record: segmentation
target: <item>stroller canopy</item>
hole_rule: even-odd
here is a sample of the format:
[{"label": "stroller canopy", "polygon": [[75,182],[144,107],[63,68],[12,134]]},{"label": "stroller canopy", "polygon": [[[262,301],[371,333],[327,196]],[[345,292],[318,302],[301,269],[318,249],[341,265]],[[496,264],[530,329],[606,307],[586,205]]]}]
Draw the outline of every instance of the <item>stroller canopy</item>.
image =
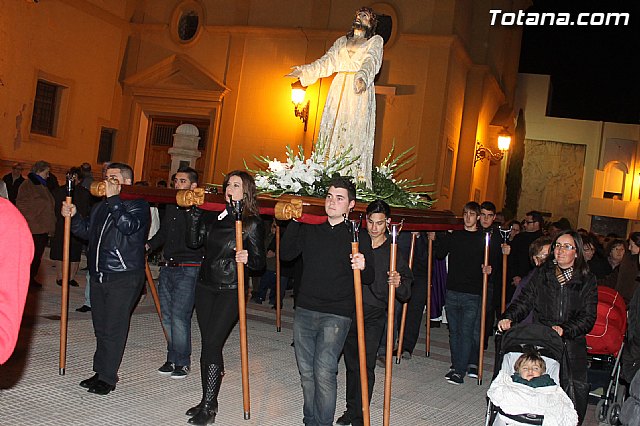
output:
[{"label": "stroller canopy", "polygon": [[521,352],[524,346],[529,345],[537,349],[541,355],[560,361],[563,353],[563,342],[561,337],[550,327],[538,324],[528,324],[524,325],[517,325],[512,327],[502,336],[500,353],[503,354],[510,352]]}]

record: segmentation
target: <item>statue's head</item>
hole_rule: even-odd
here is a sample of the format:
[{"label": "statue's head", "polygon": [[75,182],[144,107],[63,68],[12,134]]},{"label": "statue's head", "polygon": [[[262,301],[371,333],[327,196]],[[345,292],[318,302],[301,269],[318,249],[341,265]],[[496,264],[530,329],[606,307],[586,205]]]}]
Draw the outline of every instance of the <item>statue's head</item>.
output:
[{"label": "statue's head", "polygon": [[366,7],[362,7],[356,11],[350,32],[346,35],[349,38],[353,37],[355,30],[363,30],[365,33],[365,38],[369,39],[374,35],[377,25],[377,16],[373,10],[373,9]]}]

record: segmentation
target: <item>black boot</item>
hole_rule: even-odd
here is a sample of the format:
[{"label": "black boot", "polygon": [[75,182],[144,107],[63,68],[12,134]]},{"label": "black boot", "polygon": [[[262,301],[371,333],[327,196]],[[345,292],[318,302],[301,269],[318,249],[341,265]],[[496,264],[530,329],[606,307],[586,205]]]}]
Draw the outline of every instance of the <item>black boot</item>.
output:
[{"label": "black boot", "polygon": [[223,375],[223,371],[221,367],[215,364],[210,364],[202,366],[206,373],[206,382],[203,382],[203,399],[201,409],[192,418],[188,420],[188,423],[196,425],[206,425],[214,423],[216,415],[218,411],[218,403],[217,399],[219,392]]},{"label": "black boot", "polygon": [[205,403],[206,397],[207,370],[207,365],[201,363],[200,368],[201,366],[201,383],[203,394],[201,401],[197,405],[190,408],[186,411],[185,415],[192,417],[196,415],[202,408]]}]

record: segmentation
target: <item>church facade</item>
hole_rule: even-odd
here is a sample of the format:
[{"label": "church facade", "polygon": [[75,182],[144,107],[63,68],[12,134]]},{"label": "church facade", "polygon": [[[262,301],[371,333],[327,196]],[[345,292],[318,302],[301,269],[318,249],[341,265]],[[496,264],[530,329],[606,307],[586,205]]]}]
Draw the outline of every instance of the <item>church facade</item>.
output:
[{"label": "church facade", "polygon": [[88,161],[97,172],[102,161],[123,161],[133,165],[137,180],[147,180],[152,184],[170,177],[172,135],[181,123],[198,127],[200,156],[195,164],[205,182],[220,183],[225,172],[245,166],[258,167],[255,155],[284,158],[285,146],[302,146],[308,153],[318,132],[329,79],[323,79],[307,88],[305,101],[309,101],[308,129],[294,113],[291,95],[290,67],[318,59],[351,25],[354,11],[363,5],[372,7],[382,18],[380,31],[385,31],[384,61],[376,81],[377,108],[374,165],[386,157],[393,145],[397,154],[413,146],[416,162],[401,174],[402,178],[421,177],[423,183],[433,184],[437,209],[459,211],[466,201],[489,199],[502,206],[508,153],[501,160],[475,157],[479,145],[498,153],[497,134],[507,131],[515,136],[514,103],[522,28],[491,26],[490,9],[525,8],[529,2],[450,0],[400,0],[366,4],[348,0],[271,1],[231,0],[4,0],[0,24],[0,172],[5,172],[16,160],[28,166],[40,158],[50,162],[59,178],[67,168]]}]

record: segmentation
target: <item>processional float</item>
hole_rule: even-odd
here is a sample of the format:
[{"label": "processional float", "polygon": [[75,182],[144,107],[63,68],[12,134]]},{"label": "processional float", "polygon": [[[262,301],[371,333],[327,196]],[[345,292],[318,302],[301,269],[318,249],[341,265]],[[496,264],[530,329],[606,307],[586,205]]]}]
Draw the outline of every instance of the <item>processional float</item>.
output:
[{"label": "processional float", "polygon": [[[227,202],[222,194],[208,193],[202,187],[191,190],[181,190],[127,185],[122,187],[120,194],[121,199],[144,199],[150,203],[169,204],[177,204],[184,207],[197,206],[202,209],[212,211],[221,211],[226,208]],[[260,214],[274,217],[278,220],[283,221],[294,219],[301,223],[320,224],[326,222],[326,215],[324,207],[324,199],[320,198],[290,195],[286,194],[276,198],[268,195],[258,196]],[[402,231],[438,231],[462,229],[462,221],[451,212],[426,209],[393,208],[393,217],[403,220]],[[246,333],[246,293],[243,298],[239,293],[239,301],[244,307],[240,314],[240,325],[244,324],[244,338],[241,338],[241,357],[243,372],[243,399],[244,417],[248,420],[250,413],[247,352],[248,348]],[[276,268],[277,277],[276,318],[276,331],[281,331],[280,277],[279,255]],[[156,290],[152,277],[147,276],[159,317],[161,314]],[[426,306],[430,312],[431,265],[428,264],[428,282]],[[366,214],[367,203],[357,203],[353,210],[354,214]],[[426,322],[427,336],[427,355],[429,354],[430,322],[428,317]],[[276,252],[279,254],[280,231],[278,226],[276,233]],[[384,393],[390,395],[390,377]],[[432,258],[432,249],[429,243],[429,263]],[[243,274],[244,268],[238,268],[239,274]],[[366,379],[366,374],[361,374],[361,381]],[[385,412],[389,411],[388,403],[385,403]],[[63,352],[63,345],[61,337],[61,355]],[[365,390],[369,387],[361,385],[361,389]],[[246,292],[239,286],[239,291]],[[367,402],[363,407],[369,407]],[[392,356],[392,351],[387,352]],[[393,329],[393,323],[389,328]],[[392,368],[388,368],[389,374]],[[385,401],[389,396],[385,395]]]}]

